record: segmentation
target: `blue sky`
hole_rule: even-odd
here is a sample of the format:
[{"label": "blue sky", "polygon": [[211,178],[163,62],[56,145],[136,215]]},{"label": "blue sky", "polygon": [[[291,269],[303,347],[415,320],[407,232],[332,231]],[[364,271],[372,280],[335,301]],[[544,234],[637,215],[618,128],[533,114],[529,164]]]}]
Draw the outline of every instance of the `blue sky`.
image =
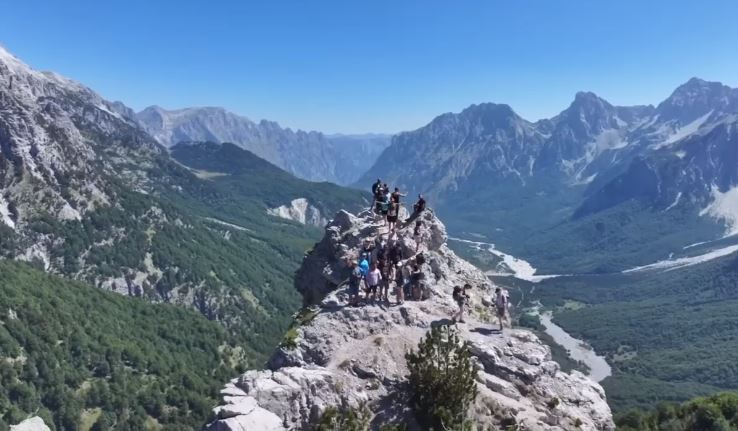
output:
[{"label": "blue sky", "polygon": [[0,42],[26,62],[39,69],[54,70],[84,83],[111,100],[120,100],[137,110],[154,103],[169,109],[190,106],[221,106],[256,120],[267,118],[291,127],[343,133],[394,132],[420,127],[441,113],[460,110],[473,103],[490,101],[510,104],[519,114],[531,120],[554,115],[567,106],[579,90],[593,91],[614,104],[657,103],[692,75],[738,87],[738,1],[531,1],[399,1],[165,1],[45,1],[25,0],[4,2],[0,19]]}]

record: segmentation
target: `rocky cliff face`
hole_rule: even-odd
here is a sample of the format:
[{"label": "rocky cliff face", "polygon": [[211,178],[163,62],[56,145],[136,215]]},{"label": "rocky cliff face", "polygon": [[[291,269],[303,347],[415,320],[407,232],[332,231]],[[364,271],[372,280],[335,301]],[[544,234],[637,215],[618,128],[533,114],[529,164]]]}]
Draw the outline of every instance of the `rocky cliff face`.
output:
[{"label": "rocky cliff face", "polygon": [[[327,407],[369,408],[373,415],[372,424],[405,423],[412,429],[418,429],[405,402],[407,369],[404,354],[414,347],[433,325],[451,324],[449,319],[456,307],[451,297],[453,286],[470,283],[474,288],[471,306],[472,314],[458,328],[462,337],[470,343],[477,365],[479,394],[470,411],[477,423],[485,429],[513,423],[526,430],[567,430],[576,428],[587,430],[610,430],[614,427],[603,389],[579,372],[563,373],[552,359],[549,348],[528,331],[511,329],[501,334],[493,330],[487,306],[493,287],[482,272],[457,256],[447,247],[445,226],[431,213],[423,214],[422,251],[427,260],[423,270],[429,285],[429,298],[423,301],[408,301],[401,305],[382,303],[355,308],[347,307],[346,281],[349,271],[345,261],[355,258],[364,239],[385,235],[387,230],[376,225],[368,211],[356,217],[342,210],[327,227],[325,237],[306,257],[296,277],[296,287],[303,295],[306,307],[299,315],[283,346],[275,351],[265,370],[251,370],[229,382],[222,391],[223,403],[214,409],[215,419],[205,430],[310,430]],[[408,257],[416,249],[410,228],[400,231],[398,238]]]}]

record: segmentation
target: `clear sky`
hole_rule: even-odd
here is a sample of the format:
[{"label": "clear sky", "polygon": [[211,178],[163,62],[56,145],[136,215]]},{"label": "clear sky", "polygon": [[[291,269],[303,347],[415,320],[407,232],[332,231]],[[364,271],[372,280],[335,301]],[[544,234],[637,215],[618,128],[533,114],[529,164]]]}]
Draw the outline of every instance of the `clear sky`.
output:
[{"label": "clear sky", "polygon": [[578,90],[591,90],[615,104],[656,104],[693,75],[738,87],[738,1],[594,0],[420,1],[384,0],[221,1],[151,0],[63,1],[9,0],[0,3],[0,43],[35,68],[52,70],[85,83],[110,100],[120,100],[138,110],[155,103],[168,109],[191,106],[221,106],[255,120],[266,118],[290,127],[335,132],[393,132],[417,128],[441,113],[461,110],[469,104],[490,101],[510,104],[519,114],[531,120],[553,116],[568,105]]}]

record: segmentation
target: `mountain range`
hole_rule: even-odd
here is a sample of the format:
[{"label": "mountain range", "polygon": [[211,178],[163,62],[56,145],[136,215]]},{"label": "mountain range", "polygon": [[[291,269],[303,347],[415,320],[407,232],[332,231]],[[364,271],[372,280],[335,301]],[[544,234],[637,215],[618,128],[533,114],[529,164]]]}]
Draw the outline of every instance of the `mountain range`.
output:
[{"label": "mountain range", "polygon": [[473,105],[458,114],[443,114],[418,130],[398,134],[376,163],[355,185],[365,187],[378,177],[412,193],[425,193],[455,234],[480,237],[534,261],[538,266],[551,271],[609,271],[665,257],[669,252],[695,242],[712,240],[735,231],[738,214],[738,161],[736,157],[738,110],[738,91],[722,84],[692,78],[657,106],[616,107],[592,93],[579,92],[570,106],[553,118],[532,122],[523,119],[507,105],[489,103]]},{"label": "mountain range", "polygon": [[[37,412],[58,429],[75,429],[80,420],[132,429],[191,426],[204,422],[221,378],[248,367],[258,368],[288,328],[301,299],[293,287],[294,273],[320,236],[322,227],[339,209],[360,212],[372,198],[364,191],[377,178],[412,194],[423,193],[454,236],[494,244],[533,263],[541,272],[581,276],[552,278],[541,285],[508,278],[494,281],[525,297],[526,304],[554,308],[564,327],[590,342],[613,364],[614,374],[602,383],[618,408],[653,404],[670,392],[673,400],[734,387],[732,317],[736,271],[732,247],[705,266],[692,265],[717,247],[734,246],[738,222],[738,89],[693,77],[656,106],[614,106],[591,92],[581,92],[558,116],[533,122],[518,116],[508,104],[483,103],[439,116],[422,128],[394,135],[331,135],[287,129],[269,121],[254,122],[220,108],[189,108],[170,111],[154,106],[137,113],[121,102],[109,102],[84,85],[50,72],[36,71],[0,47],[0,249],[3,290],[0,325],[0,427]],[[652,276],[642,271],[667,260],[680,264]],[[91,319],[73,319],[95,302],[105,303]],[[703,310],[712,316],[702,327],[677,324],[696,319]],[[680,335],[683,357],[669,350]],[[649,322],[649,331],[632,331],[641,322]],[[720,334],[702,335],[713,327],[725,328]],[[697,304],[691,287],[701,290]]]},{"label": "mountain range", "polygon": [[[0,313],[1,364],[10,364],[0,391],[0,417],[17,419],[46,405],[58,429],[73,429],[83,407],[102,409],[107,423],[118,423],[124,429],[140,429],[146,418],[175,426],[204,422],[213,385],[201,376],[184,392],[202,391],[191,398],[176,387],[182,386],[182,372],[198,365],[187,359],[199,347],[217,355],[201,362],[203,375],[225,372],[218,364],[234,369],[261,363],[285,330],[300,302],[291,280],[306,250],[321,236],[321,228],[271,214],[270,210],[303,198],[313,212],[329,215],[344,207],[356,210],[367,206],[367,194],[333,184],[303,181],[238,146],[220,143],[192,142],[166,149],[131,118],[122,114],[124,105],[106,101],[89,88],[54,73],[36,71],[0,47],[0,256],[29,264],[10,263],[2,270],[9,275],[2,283],[37,284],[39,290],[2,288],[8,302]],[[133,298],[135,305],[101,296],[111,316],[134,308],[143,315],[170,315],[157,307],[177,306],[196,311],[171,322],[161,318],[140,319],[154,334],[187,334],[179,324],[212,329],[215,324],[227,332],[212,333],[212,342],[205,342],[207,329],[175,349],[168,341],[152,345],[139,338],[117,343],[109,330],[93,337],[94,330],[70,327],[67,313],[46,313],[48,321],[35,325],[42,309],[79,310],[79,303],[66,303],[68,296],[53,296],[54,286],[74,286],[38,275],[39,270]],[[138,379],[160,383],[149,387],[157,400],[144,413],[134,395],[101,399],[99,394],[124,391],[129,371]],[[83,325],[121,325],[104,317],[89,322],[78,315]],[[96,388],[92,399],[86,391],[69,391],[73,382]],[[165,366],[156,358],[171,355],[175,365]],[[37,330],[51,338],[40,340],[27,334]],[[35,354],[41,351],[54,351],[53,358]],[[55,367],[67,374],[48,375]],[[52,343],[40,351],[38,342]],[[13,362],[17,356],[26,358],[27,362]]]},{"label": "mountain range", "polygon": [[390,135],[376,134],[352,135],[326,135],[321,132],[296,130],[281,127],[276,122],[264,120],[257,123],[219,107],[209,107],[166,110],[157,106],[152,106],[136,113],[119,103],[119,111],[138,124],[163,146],[170,147],[180,142],[197,141],[227,142],[235,144],[301,178],[313,181],[328,181],[340,184],[351,184],[374,163],[381,152],[389,143]]}]

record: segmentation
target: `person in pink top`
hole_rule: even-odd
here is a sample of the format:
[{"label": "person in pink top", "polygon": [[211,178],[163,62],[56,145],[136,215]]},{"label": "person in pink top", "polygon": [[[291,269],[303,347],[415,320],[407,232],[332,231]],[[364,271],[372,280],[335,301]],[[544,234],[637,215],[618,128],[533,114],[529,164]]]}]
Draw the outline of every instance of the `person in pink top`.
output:
[{"label": "person in pink top", "polygon": [[376,261],[372,263],[370,271],[367,273],[365,278],[367,287],[367,299],[369,299],[370,292],[372,296],[372,302],[376,301],[377,290],[379,285],[382,280],[382,276],[381,272],[378,267],[377,263]]}]

